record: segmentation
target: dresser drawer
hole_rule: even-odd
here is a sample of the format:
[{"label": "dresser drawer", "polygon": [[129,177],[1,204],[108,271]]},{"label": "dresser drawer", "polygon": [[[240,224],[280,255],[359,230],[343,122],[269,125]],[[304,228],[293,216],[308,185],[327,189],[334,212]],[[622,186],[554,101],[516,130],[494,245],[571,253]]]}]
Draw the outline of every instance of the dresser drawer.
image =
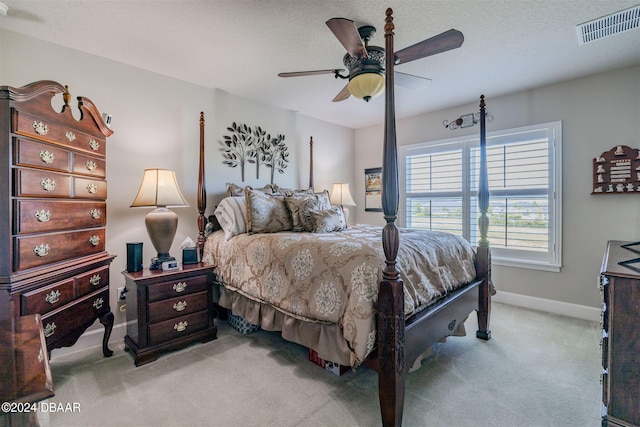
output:
[{"label": "dresser drawer", "polygon": [[63,172],[69,172],[70,166],[70,152],[60,147],[29,140],[18,138],[15,145],[15,154],[14,161],[17,166],[30,166],[60,171]]},{"label": "dresser drawer", "polygon": [[90,175],[95,177],[104,178],[106,175],[106,170],[105,161],[101,159],[80,154],[74,153],[73,157],[72,168],[71,172],[78,174]]},{"label": "dresser drawer", "polygon": [[15,169],[15,195],[18,197],[32,196],[30,197],[53,197],[68,198],[72,196],[71,190],[72,186],[70,175],[41,170],[27,169]]},{"label": "dresser drawer", "polygon": [[182,337],[187,336],[193,332],[204,329],[208,326],[208,310],[197,312],[151,325],[149,325],[149,341],[150,345],[154,345],[161,344],[169,340]]},{"label": "dresser drawer", "polygon": [[43,316],[43,328],[48,348],[51,348],[51,344],[75,329],[109,312],[109,291],[108,288],[75,301],[67,306]]},{"label": "dresser drawer", "polygon": [[106,226],[106,202],[63,201],[22,199],[15,202],[15,234],[39,233],[55,231],[101,227]]},{"label": "dresser drawer", "polygon": [[101,252],[105,250],[105,229],[98,229],[60,233],[51,233],[38,236],[28,236],[30,237],[19,236],[15,237],[14,252],[14,271],[22,270],[68,259],[75,258],[80,254],[84,256]]},{"label": "dresser drawer", "polygon": [[99,269],[93,270],[83,274],[79,275],[75,278],[75,294],[77,298],[87,294],[95,291],[109,284],[109,267],[106,266]]},{"label": "dresser drawer", "polygon": [[207,308],[207,291],[203,291],[198,293],[188,294],[182,297],[178,297],[156,302],[150,303],[148,307],[148,323],[154,323],[202,310]]},{"label": "dresser drawer", "polygon": [[105,200],[107,197],[107,182],[104,180],[74,177],[73,180],[73,197],[76,198],[94,199]]},{"label": "dresser drawer", "polygon": [[67,280],[53,284],[44,288],[22,294],[21,297],[21,315],[36,314],[36,313],[43,314],[47,313],[61,307],[74,299],[74,281],[72,278]]},{"label": "dresser drawer", "polygon": [[207,274],[198,276],[181,279],[150,285],[148,287],[148,303],[162,299],[170,298],[200,291],[206,290],[207,284]]},{"label": "dresser drawer", "polygon": [[102,156],[106,154],[105,145],[105,140],[76,130],[70,127],[66,126],[44,119],[37,118],[25,112],[14,110],[13,132],[19,134],[24,135],[38,139],[64,145],[65,146]]}]

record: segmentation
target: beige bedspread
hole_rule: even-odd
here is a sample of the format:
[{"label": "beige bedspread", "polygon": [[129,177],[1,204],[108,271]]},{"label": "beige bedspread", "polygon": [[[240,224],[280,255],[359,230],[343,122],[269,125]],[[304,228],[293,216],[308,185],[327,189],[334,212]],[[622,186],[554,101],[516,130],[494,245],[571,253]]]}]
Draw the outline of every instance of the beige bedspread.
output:
[{"label": "beige bedspread", "polygon": [[[381,240],[381,226],[356,225],[340,232],[317,234],[305,232],[284,232],[268,234],[240,234],[227,241],[222,231],[213,232],[206,241],[203,261],[216,264],[216,273],[227,289],[241,294],[254,300],[271,305],[286,315],[309,322],[329,323],[341,326],[343,335],[351,354],[351,366],[358,366],[373,348],[375,343],[375,308],[384,257]],[[405,291],[405,314],[409,315],[433,302],[439,297],[462,284],[470,282],[475,277],[474,254],[472,247],[466,240],[447,233],[400,229],[400,248],[397,259]]]}]

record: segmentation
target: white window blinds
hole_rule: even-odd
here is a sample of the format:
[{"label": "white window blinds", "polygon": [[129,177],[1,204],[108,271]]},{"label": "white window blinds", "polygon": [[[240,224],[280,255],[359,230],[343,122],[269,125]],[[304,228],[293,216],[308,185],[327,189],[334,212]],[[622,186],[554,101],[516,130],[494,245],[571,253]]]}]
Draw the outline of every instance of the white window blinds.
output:
[{"label": "white window blinds", "polygon": [[[561,122],[545,124],[491,133],[487,135],[487,154],[490,195],[489,217],[490,221],[489,234],[493,259],[496,264],[533,267],[558,271],[561,263],[560,250],[560,222],[561,214],[559,169],[561,152]],[[463,236],[473,244],[477,244],[478,232],[477,180],[479,165],[479,139],[467,137],[401,147],[401,184],[405,190],[401,195],[401,204],[404,209],[404,226],[447,232]]]}]

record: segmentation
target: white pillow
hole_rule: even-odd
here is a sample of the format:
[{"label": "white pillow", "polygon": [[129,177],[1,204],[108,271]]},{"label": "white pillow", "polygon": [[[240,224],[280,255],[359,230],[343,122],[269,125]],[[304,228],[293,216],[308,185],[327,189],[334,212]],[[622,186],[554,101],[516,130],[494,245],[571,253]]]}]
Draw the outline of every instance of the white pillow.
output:
[{"label": "white pillow", "polygon": [[247,232],[245,215],[246,211],[245,195],[241,196],[230,196],[223,199],[216,208],[214,213],[220,225],[225,233],[226,240],[228,240],[235,235],[245,233]]}]

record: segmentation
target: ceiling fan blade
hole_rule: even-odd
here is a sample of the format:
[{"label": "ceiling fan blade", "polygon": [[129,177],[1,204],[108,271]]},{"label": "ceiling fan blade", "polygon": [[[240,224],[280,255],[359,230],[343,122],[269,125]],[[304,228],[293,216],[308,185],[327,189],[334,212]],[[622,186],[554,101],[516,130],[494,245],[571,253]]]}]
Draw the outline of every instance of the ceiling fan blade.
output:
[{"label": "ceiling fan blade", "polygon": [[394,80],[395,84],[409,90],[422,90],[431,85],[432,81],[431,79],[395,71],[394,74]]},{"label": "ceiling fan blade", "polygon": [[350,93],[348,89],[348,85],[345,85],[344,87],[336,96],[332,101],[333,102],[339,102],[347,99],[350,95]]},{"label": "ceiling fan blade", "polygon": [[351,56],[355,58],[367,57],[367,52],[354,21],[344,18],[333,18],[326,21],[326,24]]},{"label": "ceiling fan blade", "polygon": [[440,53],[457,48],[461,46],[464,40],[464,36],[460,31],[453,29],[447,31],[406,48],[396,52],[397,64],[400,64]]},{"label": "ceiling fan blade", "polygon": [[278,74],[279,77],[294,77],[314,75],[327,74],[334,74],[339,73],[346,70],[342,69],[327,69],[325,70],[302,71],[298,72],[283,72]]}]

